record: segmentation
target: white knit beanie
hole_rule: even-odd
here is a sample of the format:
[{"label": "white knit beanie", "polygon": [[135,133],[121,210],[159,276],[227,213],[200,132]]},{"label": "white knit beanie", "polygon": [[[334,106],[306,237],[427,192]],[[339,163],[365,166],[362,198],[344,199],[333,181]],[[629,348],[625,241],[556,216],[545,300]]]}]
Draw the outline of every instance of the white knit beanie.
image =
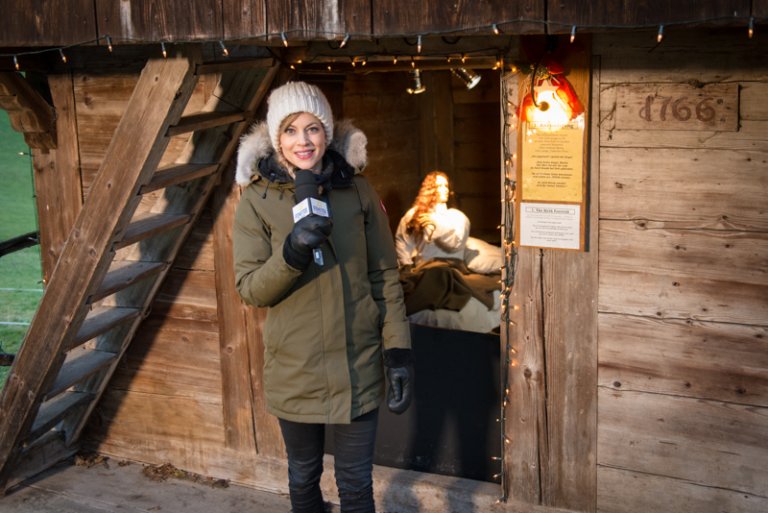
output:
[{"label": "white knit beanie", "polygon": [[326,97],[317,86],[303,82],[289,82],[271,91],[268,101],[267,126],[271,142],[275,150],[279,152],[279,135],[280,125],[286,117],[294,113],[307,112],[317,117],[325,129],[327,144],[331,142],[333,135],[333,118],[330,105]]}]

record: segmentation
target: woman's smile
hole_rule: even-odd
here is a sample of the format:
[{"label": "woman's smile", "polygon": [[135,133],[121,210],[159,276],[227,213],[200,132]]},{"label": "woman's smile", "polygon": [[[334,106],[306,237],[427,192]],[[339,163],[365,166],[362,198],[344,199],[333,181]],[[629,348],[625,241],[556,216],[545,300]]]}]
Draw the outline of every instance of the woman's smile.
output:
[{"label": "woman's smile", "polygon": [[327,145],[325,130],[319,119],[310,113],[302,112],[289,123],[280,134],[279,141],[282,155],[288,163],[297,168],[316,172],[320,171],[322,159]]}]

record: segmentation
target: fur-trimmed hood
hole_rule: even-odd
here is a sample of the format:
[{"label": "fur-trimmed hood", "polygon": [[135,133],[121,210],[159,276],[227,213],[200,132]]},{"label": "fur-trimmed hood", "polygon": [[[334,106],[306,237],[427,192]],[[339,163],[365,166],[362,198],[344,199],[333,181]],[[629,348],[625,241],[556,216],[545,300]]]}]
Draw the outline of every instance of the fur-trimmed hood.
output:
[{"label": "fur-trimmed hood", "polygon": [[[274,153],[270,139],[266,122],[260,122],[252,126],[246,135],[241,137],[238,150],[236,172],[236,182],[242,186],[248,185],[251,181],[254,174],[258,168],[258,162]],[[354,169],[356,174],[361,173],[367,163],[367,138],[363,132],[352,125],[351,121],[343,120],[335,123],[333,138],[329,147],[339,153]]]}]

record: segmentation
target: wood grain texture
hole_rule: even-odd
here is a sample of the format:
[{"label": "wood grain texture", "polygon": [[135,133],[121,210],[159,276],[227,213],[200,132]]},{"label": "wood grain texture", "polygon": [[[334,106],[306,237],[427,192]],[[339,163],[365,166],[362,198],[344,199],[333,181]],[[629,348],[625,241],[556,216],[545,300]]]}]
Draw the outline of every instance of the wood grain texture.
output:
[{"label": "wood grain texture", "polygon": [[374,34],[379,36],[404,34],[437,32],[478,33],[492,34],[491,25],[497,23],[500,29],[516,34],[525,33],[544,33],[543,23],[533,23],[526,20],[544,20],[545,2],[534,0],[527,0],[515,2],[507,2],[500,0],[491,0],[484,2],[474,2],[464,0],[448,3],[438,1],[411,3],[406,7],[396,0],[377,0],[373,5],[372,10]]},{"label": "wood grain texture", "polygon": [[371,33],[371,2],[364,0],[349,0],[341,2],[334,0],[266,0],[267,6],[267,32],[271,34],[273,42],[280,43],[279,33],[285,32],[289,40],[321,40],[325,39],[342,41],[346,33],[358,35]]},{"label": "wood grain texture", "polygon": [[768,407],[768,332],[768,327],[764,327],[683,320],[668,320],[603,313],[599,317],[599,385],[623,391],[640,391],[714,400]]},{"label": "wood grain texture", "polygon": [[764,442],[768,436],[768,409],[722,402],[638,392],[621,392],[600,387],[599,404],[598,464],[611,467],[687,481],[691,483],[731,490],[759,496],[765,499],[768,495],[768,470],[764,464],[768,459],[768,448]]},{"label": "wood grain texture", "polygon": [[768,320],[768,296],[765,292],[768,285],[768,234],[763,232],[737,232],[717,230],[694,230],[667,228],[661,223],[638,224],[616,221],[601,221],[600,242],[601,250],[599,307],[601,312],[616,312],[660,318],[694,319],[765,326]]},{"label": "wood grain texture", "polygon": [[247,348],[249,353],[253,407],[254,422],[256,426],[256,439],[257,449],[260,456],[278,458],[283,458],[285,454],[285,447],[278,421],[276,417],[268,412],[263,384],[264,352],[264,325],[266,321],[267,308],[249,308],[246,317],[246,332],[248,336]]},{"label": "wood grain texture", "polygon": [[[153,314],[143,322],[110,383],[109,388],[132,394],[142,394],[162,396],[169,400],[177,398],[184,400],[198,400],[202,405],[209,404],[217,405],[221,403],[222,378],[217,365],[219,360],[217,323],[174,318],[162,315]],[[189,433],[192,427],[184,427]]]},{"label": "wood grain texture", "polygon": [[100,33],[110,35],[114,43],[118,44],[124,41],[130,43],[157,41],[190,41],[204,39],[215,39],[223,37],[222,14],[222,2],[215,0],[192,0],[183,4],[169,0],[144,1],[140,0],[94,0]]},{"label": "wood grain texture", "polygon": [[683,228],[717,229],[759,231],[768,231],[768,216],[766,216],[764,192],[768,186],[768,176],[764,171],[768,158],[764,151],[739,151],[727,150],[640,148],[635,149],[603,148],[600,153],[603,173],[600,186],[601,204],[601,218],[614,219],[659,221]]},{"label": "wood grain texture", "polygon": [[39,223],[43,280],[47,283],[60,256],[65,240],[75,223],[83,202],[79,154],[78,150],[79,138],[76,126],[76,110],[72,76],[68,75],[50,75],[48,79],[56,115],[58,149],[46,153],[35,151],[33,161],[35,176],[34,182]]},{"label": "wood grain texture", "polygon": [[[581,252],[519,248],[516,275],[511,297],[513,311],[510,329],[513,351],[509,371],[510,389],[506,433],[510,440],[505,457],[510,478],[510,496],[529,502],[594,512],[596,497],[595,469],[597,437],[596,395],[597,377],[597,262],[598,236],[593,230],[588,243],[589,251]],[[590,56],[583,47],[581,53],[574,53],[566,64],[572,71],[569,78],[580,97],[588,104],[590,96]],[[599,172],[593,167],[592,198],[587,216],[593,226],[597,223],[598,203],[595,195]]]},{"label": "wood grain texture", "polygon": [[96,36],[96,29],[93,0],[30,0],[20,3],[15,0],[0,0],[0,11],[3,15],[0,19],[0,46],[8,47],[70,45],[93,41]]},{"label": "wood grain texture", "polygon": [[564,1],[547,1],[547,12],[550,23],[550,31],[556,33],[567,33],[571,25],[592,26],[610,25],[615,26],[650,26],[662,23],[672,24],[677,23],[686,23],[697,20],[710,20],[711,24],[733,25],[742,24],[744,19],[750,15],[750,0],[733,0],[726,2],[715,0],[677,2],[673,3],[640,2],[624,0],[620,2],[603,0]]},{"label": "wood grain texture", "polygon": [[32,148],[46,151],[56,148],[56,130],[55,113],[53,108],[30,83],[27,79],[18,72],[0,72],[0,108],[6,110],[12,128],[23,135],[26,143]]},{"label": "wood grain texture", "polygon": [[255,453],[257,449],[256,443],[251,380],[252,371],[248,348],[247,315],[247,307],[243,304],[235,287],[234,278],[235,274],[231,235],[235,212],[240,196],[239,191],[233,183],[233,173],[228,173],[221,184],[214,192],[213,203],[216,214],[214,225],[214,255],[216,267],[216,294],[220,333],[220,359],[221,363],[223,415],[225,427],[225,446]]},{"label": "wood grain texture", "polygon": [[598,466],[598,497],[597,512],[602,513],[636,513],[640,511],[649,512],[700,513],[706,511],[726,511],[730,513],[756,513],[768,510],[768,499],[749,493],[701,485],[684,480],[608,467]]},{"label": "wood grain texture", "polygon": [[631,32],[596,34],[593,52],[602,58],[601,81],[603,85],[611,83],[684,83],[701,84],[737,81],[758,81],[765,82],[768,77],[768,55],[757,38],[748,39],[745,28],[727,30],[674,30],[670,27],[661,46],[656,42],[656,30]]},{"label": "wood grain texture", "polygon": [[267,0],[226,0],[223,10],[223,27],[225,39],[251,38],[264,37],[267,32],[266,10]]},{"label": "wood grain texture", "polygon": [[[20,439],[27,435],[38,409],[41,395],[52,383],[64,357],[62,348],[77,332],[87,312],[85,300],[107,272],[110,259],[105,258],[118,232],[127,221],[134,196],[134,185],[152,174],[162,154],[163,144],[161,136],[181,114],[182,106],[192,92],[193,84],[190,74],[190,60],[183,58],[152,62],[143,71],[131,103],[116,131],[117,144],[111,144],[99,177],[94,183],[95,197],[82,208],[37,310],[45,314],[35,316],[25,339],[32,342],[23,344],[11,376],[3,390],[0,400],[3,410],[11,413],[0,418],[0,459],[3,463],[3,473],[7,476],[20,449]],[[51,318],[64,321],[52,323]],[[195,60],[194,51],[190,58]]]}]

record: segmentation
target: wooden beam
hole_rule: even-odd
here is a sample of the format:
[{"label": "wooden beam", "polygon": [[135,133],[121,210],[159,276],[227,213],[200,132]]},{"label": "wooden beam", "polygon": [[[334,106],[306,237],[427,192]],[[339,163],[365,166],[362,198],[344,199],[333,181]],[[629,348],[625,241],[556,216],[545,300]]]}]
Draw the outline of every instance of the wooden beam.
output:
[{"label": "wooden beam", "polygon": [[49,281],[60,255],[67,236],[74,225],[83,203],[82,179],[80,164],[79,137],[76,122],[74,87],[71,75],[67,73],[60,75],[49,75],[48,80],[56,116],[57,148],[46,153],[41,150],[32,150],[36,204],[40,226],[41,259],[44,284]]},{"label": "wooden beam", "polygon": [[23,134],[27,143],[30,147],[47,151],[56,148],[56,128],[53,109],[49,103],[36,91],[32,87],[22,75],[16,72],[0,72],[0,107],[8,112],[12,128]]}]

